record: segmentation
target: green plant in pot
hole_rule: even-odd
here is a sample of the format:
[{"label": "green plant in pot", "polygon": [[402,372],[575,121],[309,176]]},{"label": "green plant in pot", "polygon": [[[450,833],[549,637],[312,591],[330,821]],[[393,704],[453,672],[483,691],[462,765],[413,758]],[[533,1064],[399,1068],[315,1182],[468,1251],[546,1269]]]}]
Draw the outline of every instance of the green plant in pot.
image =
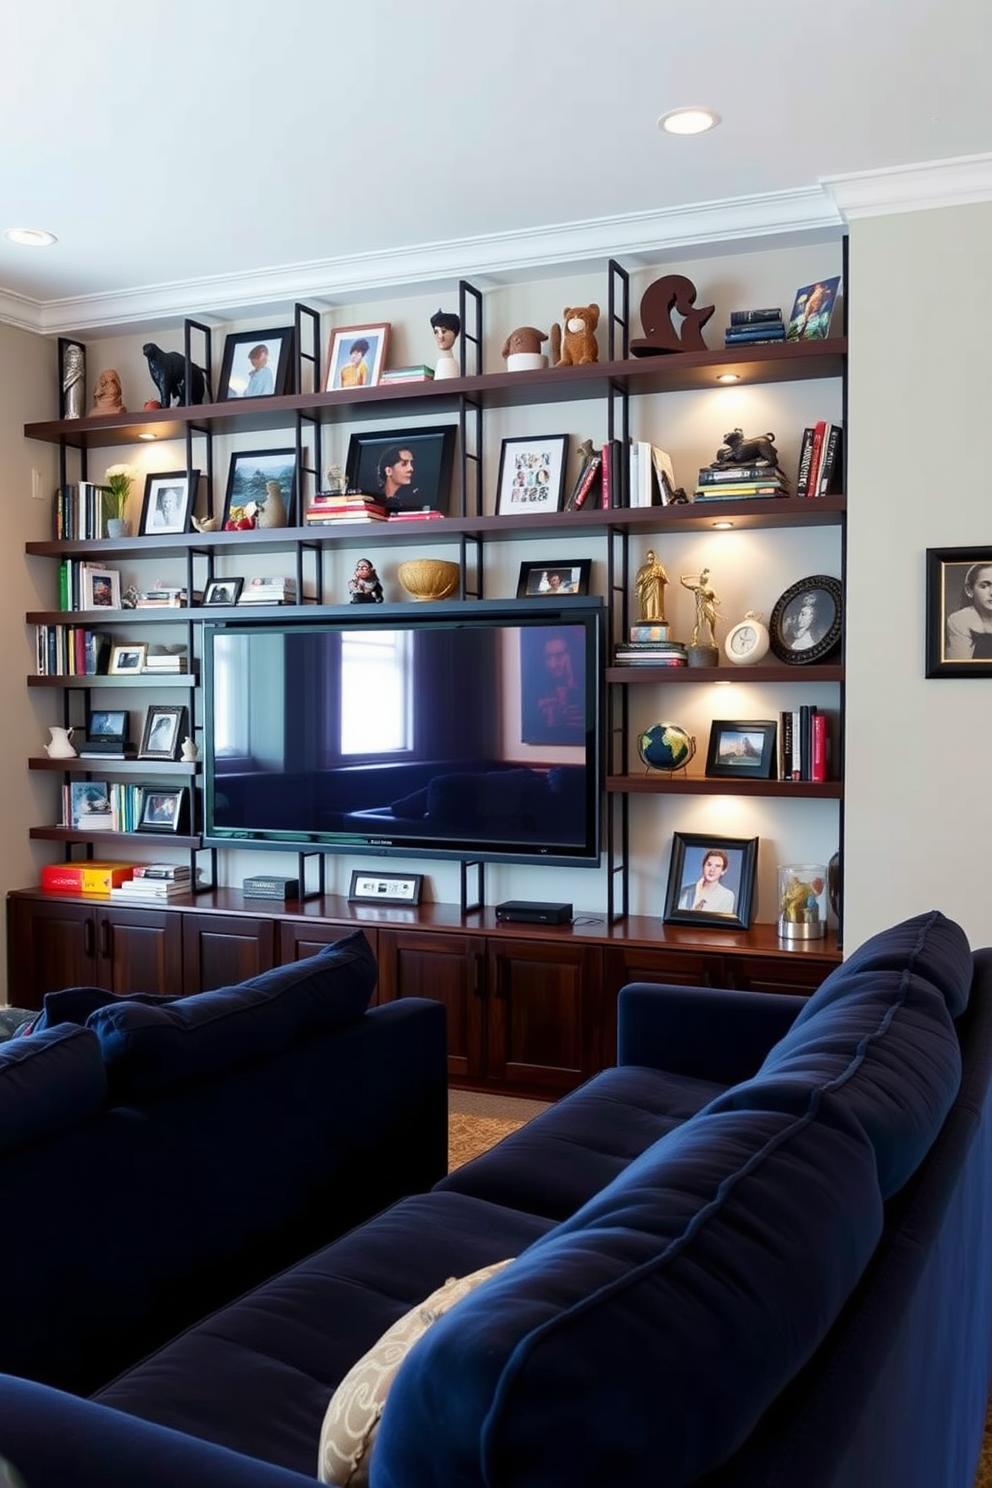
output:
[{"label": "green plant in pot", "polygon": [[107,537],[122,537],[127,535],[127,524],[124,516],[132,483],[137,473],[134,467],[127,464],[119,464],[108,467],[105,477],[105,487],[110,492],[109,513],[107,521]]}]

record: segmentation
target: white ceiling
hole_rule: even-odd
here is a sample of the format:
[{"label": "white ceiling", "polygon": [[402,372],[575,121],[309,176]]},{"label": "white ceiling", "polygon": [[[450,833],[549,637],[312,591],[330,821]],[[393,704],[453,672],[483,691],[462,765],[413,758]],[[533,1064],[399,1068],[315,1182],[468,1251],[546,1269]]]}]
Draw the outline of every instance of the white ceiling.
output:
[{"label": "white ceiling", "polygon": [[[173,0],[161,9],[109,0],[8,0],[0,60],[0,226],[43,227],[58,235],[55,247],[31,251],[0,240],[0,318],[49,332],[272,303],[297,295],[340,303],[368,284],[452,284],[463,273],[507,272],[626,250],[654,255],[754,233],[838,231],[845,199],[879,192],[882,177],[824,190],[825,179],[940,161],[940,179],[968,176],[964,193],[992,194],[992,4],[978,0],[831,0],[826,6],[781,0],[499,0]],[[667,109],[699,102],[718,109],[724,123],[710,135],[680,140],[660,133],[655,120]],[[913,172],[895,178],[926,193]]]}]

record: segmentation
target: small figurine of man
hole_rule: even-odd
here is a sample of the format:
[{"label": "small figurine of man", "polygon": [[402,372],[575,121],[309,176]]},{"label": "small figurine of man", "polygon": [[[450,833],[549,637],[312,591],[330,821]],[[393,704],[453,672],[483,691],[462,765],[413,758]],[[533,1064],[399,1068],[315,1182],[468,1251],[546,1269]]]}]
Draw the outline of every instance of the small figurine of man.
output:
[{"label": "small figurine of man", "polygon": [[460,376],[460,369],[452,349],[461,328],[460,318],[457,314],[445,312],[439,309],[431,318],[430,322],[440,354],[436,362],[434,375],[436,379]]},{"label": "small figurine of man", "polygon": [[[720,603],[709,583],[710,570],[705,567],[698,576],[688,575],[680,575],[680,584],[695,594],[696,618],[690,643],[694,647],[700,644],[716,649],[714,629],[717,619],[716,608]],[[700,632],[704,624],[708,627],[709,639],[700,642]]]},{"label": "small figurine of man", "polygon": [[363,558],[358,560],[353,576],[349,581],[350,603],[357,604],[382,603],[384,599],[383,590],[375,569],[370,560]]},{"label": "small figurine of man", "polygon": [[653,549],[648,549],[645,563],[638,569],[635,579],[635,587],[638,603],[638,618],[640,622],[666,624],[664,605],[664,593],[668,580],[664,567],[657,559]]}]

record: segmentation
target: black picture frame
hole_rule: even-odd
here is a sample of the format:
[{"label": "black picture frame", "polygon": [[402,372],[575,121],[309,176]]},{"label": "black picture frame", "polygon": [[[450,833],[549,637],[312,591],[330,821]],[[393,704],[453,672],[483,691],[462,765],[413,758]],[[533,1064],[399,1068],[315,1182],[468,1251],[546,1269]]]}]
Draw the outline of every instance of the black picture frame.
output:
[{"label": "black picture frame", "polygon": [[587,595],[589,591],[592,559],[572,559],[543,562],[521,562],[516,598],[556,598],[566,595]]},{"label": "black picture frame", "polygon": [[143,787],[140,812],[136,830],[140,832],[166,833],[175,834],[185,830],[188,817],[188,787],[163,787],[155,785]]},{"label": "black picture frame", "polygon": [[[759,838],[750,839],[675,832],[673,839],[663,923],[704,926],[731,930],[750,929]],[[724,910],[698,910],[687,905],[687,901],[698,888],[707,858],[722,855],[726,866],[712,887],[714,901],[720,902],[719,890],[732,894],[732,906]]]},{"label": "black picture frame", "polygon": [[129,711],[124,709],[90,708],[87,713],[86,724],[86,737],[88,741],[96,741],[109,744],[124,744],[128,742],[130,735]]},{"label": "black picture frame", "polygon": [[[269,329],[232,333],[226,335],[218,392],[218,401],[277,396],[295,391],[295,328],[291,325]],[[255,379],[255,390],[248,392],[253,375]],[[257,355],[253,364],[252,354],[263,352],[265,356]],[[269,378],[264,377],[265,372],[272,374]]]},{"label": "black picture frame", "polygon": [[[926,677],[991,677],[992,671],[992,546],[926,549]],[[975,604],[976,592],[980,603]]]},{"label": "black picture frame", "polygon": [[[187,731],[187,709],[185,705],[170,706],[154,704],[147,709],[138,755],[138,759],[171,761],[179,758],[183,736]],[[164,726],[167,720],[168,727]]]},{"label": "black picture frame", "polygon": [[565,473],[570,437],[566,434],[549,435],[506,438],[502,439],[497,487],[496,514],[517,516],[562,510]]},{"label": "black picture frame", "polygon": [[347,899],[351,902],[415,906],[420,903],[424,875],[416,874],[376,874],[363,870],[353,870]]},{"label": "black picture frame", "polygon": [[266,486],[269,479],[278,481],[285,506],[288,527],[297,524],[297,497],[298,477],[296,451],[294,447],[266,450],[235,452],[230,457],[227,485],[221,527],[226,528],[233,507],[241,508],[252,502],[264,503],[267,495]]},{"label": "black picture frame", "polygon": [[774,779],[776,767],[776,722],[769,720],[713,720],[711,726],[705,771],[705,775],[712,778],[761,779]]},{"label": "black picture frame", "polygon": [[205,586],[201,602],[202,606],[227,606],[236,605],[241,593],[244,582],[243,576],[211,579]]},{"label": "black picture frame", "polygon": [[169,472],[147,473],[139,529],[140,536],[178,535],[188,532],[199,481],[199,470]]},{"label": "black picture frame", "polygon": [[821,574],[808,576],[791,585],[776,601],[769,623],[770,648],[778,659],[789,665],[806,665],[823,660],[835,651],[840,644],[843,625],[843,590],[841,582],[833,577]]},{"label": "black picture frame", "polygon": [[[412,429],[351,433],[346,464],[347,488],[381,499],[388,513],[425,511],[448,512],[455,447],[456,425]],[[402,478],[409,474],[409,480],[391,481],[390,471]],[[407,452],[411,458],[410,463],[403,457]]]}]

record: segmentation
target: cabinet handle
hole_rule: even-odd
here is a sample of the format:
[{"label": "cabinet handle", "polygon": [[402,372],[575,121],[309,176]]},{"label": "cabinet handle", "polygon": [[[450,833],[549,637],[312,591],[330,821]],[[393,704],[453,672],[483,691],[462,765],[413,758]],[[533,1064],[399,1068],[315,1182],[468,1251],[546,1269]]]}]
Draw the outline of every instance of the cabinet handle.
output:
[{"label": "cabinet handle", "polygon": [[473,953],[472,958],[472,991],[474,996],[481,996],[483,992],[483,956],[479,953]]},{"label": "cabinet handle", "polygon": [[101,932],[101,956],[105,959],[110,959],[111,955],[111,940],[112,928],[109,921],[105,919],[102,923]]},{"label": "cabinet handle", "polygon": [[93,958],[95,952],[94,931],[94,920],[88,916],[84,922],[84,928],[83,945],[84,955],[88,958]]}]

